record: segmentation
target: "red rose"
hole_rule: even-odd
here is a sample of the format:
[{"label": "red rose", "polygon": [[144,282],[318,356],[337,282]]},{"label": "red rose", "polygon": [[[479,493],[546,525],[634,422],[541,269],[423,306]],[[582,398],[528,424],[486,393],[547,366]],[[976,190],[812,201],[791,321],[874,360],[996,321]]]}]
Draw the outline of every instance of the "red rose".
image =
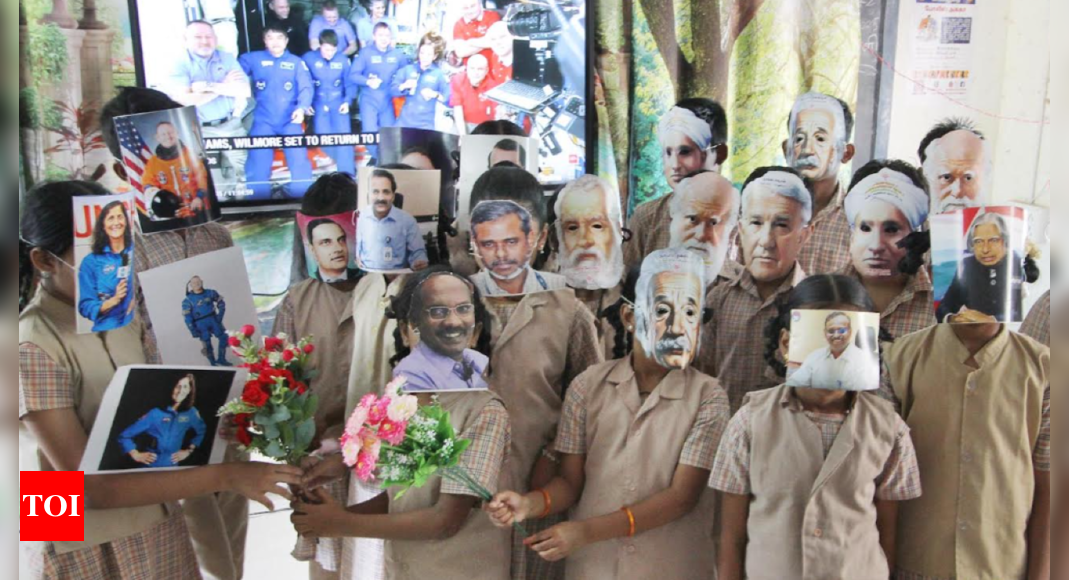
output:
[{"label": "red rose", "polygon": [[303,384],[298,384],[297,389],[298,396],[299,395],[303,395],[307,392],[308,388]]},{"label": "red rose", "polygon": [[258,382],[251,382],[246,385],[243,393],[242,400],[246,403],[254,407],[262,407],[269,401],[270,397],[269,393],[264,390]]},{"label": "red rose", "polygon": [[251,325],[247,325],[242,328],[242,333],[248,338],[252,338],[256,331],[255,327]]},{"label": "red rose", "polygon": [[236,438],[241,445],[248,447],[252,444],[253,440],[252,436],[247,429],[239,428],[236,434]]},{"label": "red rose", "polygon": [[294,361],[295,356],[292,350],[287,350],[282,353],[282,360],[288,363]]},{"label": "red rose", "polygon": [[282,347],[283,343],[280,339],[272,337],[264,339],[264,346],[267,351],[277,351]]},{"label": "red rose", "polygon": [[231,337],[229,340],[229,346],[233,347],[234,348],[239,348],[241,345],[241,341],[239,338],[235,337]]},{"label": "red rose", "polygon": [[306,355],[308,355],[312,354],[315,350],[315,346],[311,344],[307,344],[309,345],[304,346],[303,351]]}]

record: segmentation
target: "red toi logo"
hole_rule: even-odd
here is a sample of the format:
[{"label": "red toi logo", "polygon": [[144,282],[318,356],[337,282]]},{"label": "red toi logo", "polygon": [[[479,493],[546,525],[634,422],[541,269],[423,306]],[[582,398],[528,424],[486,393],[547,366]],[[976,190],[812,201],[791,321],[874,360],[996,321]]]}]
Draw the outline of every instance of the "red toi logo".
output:
[{"label": "red toi logo", "polygon": [[20,472],[20,541],[77,542],[84,541],[84,472]]}]

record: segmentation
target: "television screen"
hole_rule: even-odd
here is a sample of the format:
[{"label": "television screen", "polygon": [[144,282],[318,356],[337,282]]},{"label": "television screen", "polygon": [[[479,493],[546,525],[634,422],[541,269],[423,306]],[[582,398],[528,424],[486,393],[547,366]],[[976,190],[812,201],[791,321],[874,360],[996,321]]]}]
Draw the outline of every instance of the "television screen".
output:
[{"label": "television screen", "polygon": [[463,135],[483,121],[505,119],[519,124],[538,140],[540,152],[539,177],[548,186],[563,184],[587,172],[588,127],[585,109],[592,89],[586,0],[549,0],[532,4],[505,0],[347,0],[131,0],[140,85],[163,91],[184,106],[196,106],[209,166],[221,205],[232,208],[298,201],[318,175],[336,170],[354,174],[361,167],[382,164],[378,149],[380,128],[393,127],[430,130]]}]

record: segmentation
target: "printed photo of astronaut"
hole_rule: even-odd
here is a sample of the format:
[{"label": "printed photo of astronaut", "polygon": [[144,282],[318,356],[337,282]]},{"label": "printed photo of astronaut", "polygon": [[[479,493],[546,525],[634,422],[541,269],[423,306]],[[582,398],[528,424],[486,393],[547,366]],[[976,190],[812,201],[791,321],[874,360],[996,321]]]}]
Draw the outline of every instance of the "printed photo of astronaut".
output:
[{"label": "printed photo of astronaut", "polygon": [[1025,277],[1025,258],[1027,213],[1024,209],[1015,207],[988,207],[982,209],[972,208],[931,217],[934,296],[938,321],[948,323],[977,323],[995,321],[1009,323],[1022,322]]},{"label": "printed photo of astronaut", "polygon": [[257,316],[243,255],[240,248],[229,248],[140,273],[139,281],[159,348],[163,364],[229,367],[235,365],[235,357],[229,350],[227,332],[256,322]]},{"label": "printed photo of astronaut", "polygon": [[[388,127],[415,128],[464,136],[482,121],[505,119],[519,124],[537,140],[531,157],[542,160],[539,174],[547,184],[563,183],[586,172],[586,3],[582,0],[552,0],[538,4],[499,0],[445,0],[433,3],[368,0],[136,0],[135,39],[145,85],[164,91],[181,104],[196,107],[220,201],[226,203],[300,199],[316,176],[332,171],[353,173],[360,167],[382,164],[377,134]],[[175,42],[176,23],[182,29],[180,42]]]},{"label": "printed photo of astronaut", "polygon": [[792,311],[787,384],[791,387],[847,391],[867,391],[879,388],[880,382],[879,333],[880,318],[878,313],[813,310]]},{"label": "printed photo of astronaut", "polygon": [[365,168],[360,171],[360,198],[356,228],[356,260],[361,270],[372,272],[405,272],[422,270],[429,265],[428,245],[433,245],[437,232],[437,223],[439,207],[439,172],[422,170],[392,170]]},{"label": "printed photo of astronaut", "polygon": [[120,117],[115,119],[115,128],[122,152],[123,164],[134,188],[136,205],[142,231],[146,234],[182,229],[218,220],[222,213],[214,189],[213,180],[207,166],[196,110],[192,106],[187,108]]},{"label": "printed photo of astronaut", "polygon": [[120,329],[133,322],[136,310],[135,291],[133,276],[134,269],[133,194],[108,196],[76,197],[73,202],[75,262],[73,266],[77,273],[77,327],[80,334],[100,333]]},{"label": "printed photo of astronaut", "polygon": [[[142,367],[130,369],[124,384],[114,385],[121,393],[116,406],[109,406],[105,399],[96,423],[107,433],[102,455],[91,463],[96,472],[184,468],[208,465],[222,460],[222,453],[216,453],[219,459],[213,462],[213,448],[217,446],[222,450],[226,445],[225,441],[217,441],[218,411],[228,400],[237,377],[245,373],[232,370],[210,370],[195,367],[155,368]],[[94,451],[93,439],[97,439],[95,429],[86,453],[89,457]]]}]

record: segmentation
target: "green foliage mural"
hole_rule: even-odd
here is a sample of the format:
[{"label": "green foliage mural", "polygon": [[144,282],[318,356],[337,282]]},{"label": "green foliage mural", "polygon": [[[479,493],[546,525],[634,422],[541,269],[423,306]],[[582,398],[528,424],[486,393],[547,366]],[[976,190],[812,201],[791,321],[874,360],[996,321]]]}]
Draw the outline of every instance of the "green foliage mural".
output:
[{"label": "green foliage mural", "polygon": [[731,155],[724,174],[739,184],[757,167],[782,162],[781,142],[787,137],[786,119],[796,95],[815,89],[856,104],[860,50],[860,6],[853,0],[600,0],[597,36],[600,79],[605,88],[598,112],[607,119],[600,143],[611,143],[612,152],[600,155],[602,163],[611,158],[614,167],[601,169],[603,175],[617,177],[631,208],[670,191],[663,177],[656,127],[661,116],[680,98],[710,97],[724,104],[729,113]]}]

